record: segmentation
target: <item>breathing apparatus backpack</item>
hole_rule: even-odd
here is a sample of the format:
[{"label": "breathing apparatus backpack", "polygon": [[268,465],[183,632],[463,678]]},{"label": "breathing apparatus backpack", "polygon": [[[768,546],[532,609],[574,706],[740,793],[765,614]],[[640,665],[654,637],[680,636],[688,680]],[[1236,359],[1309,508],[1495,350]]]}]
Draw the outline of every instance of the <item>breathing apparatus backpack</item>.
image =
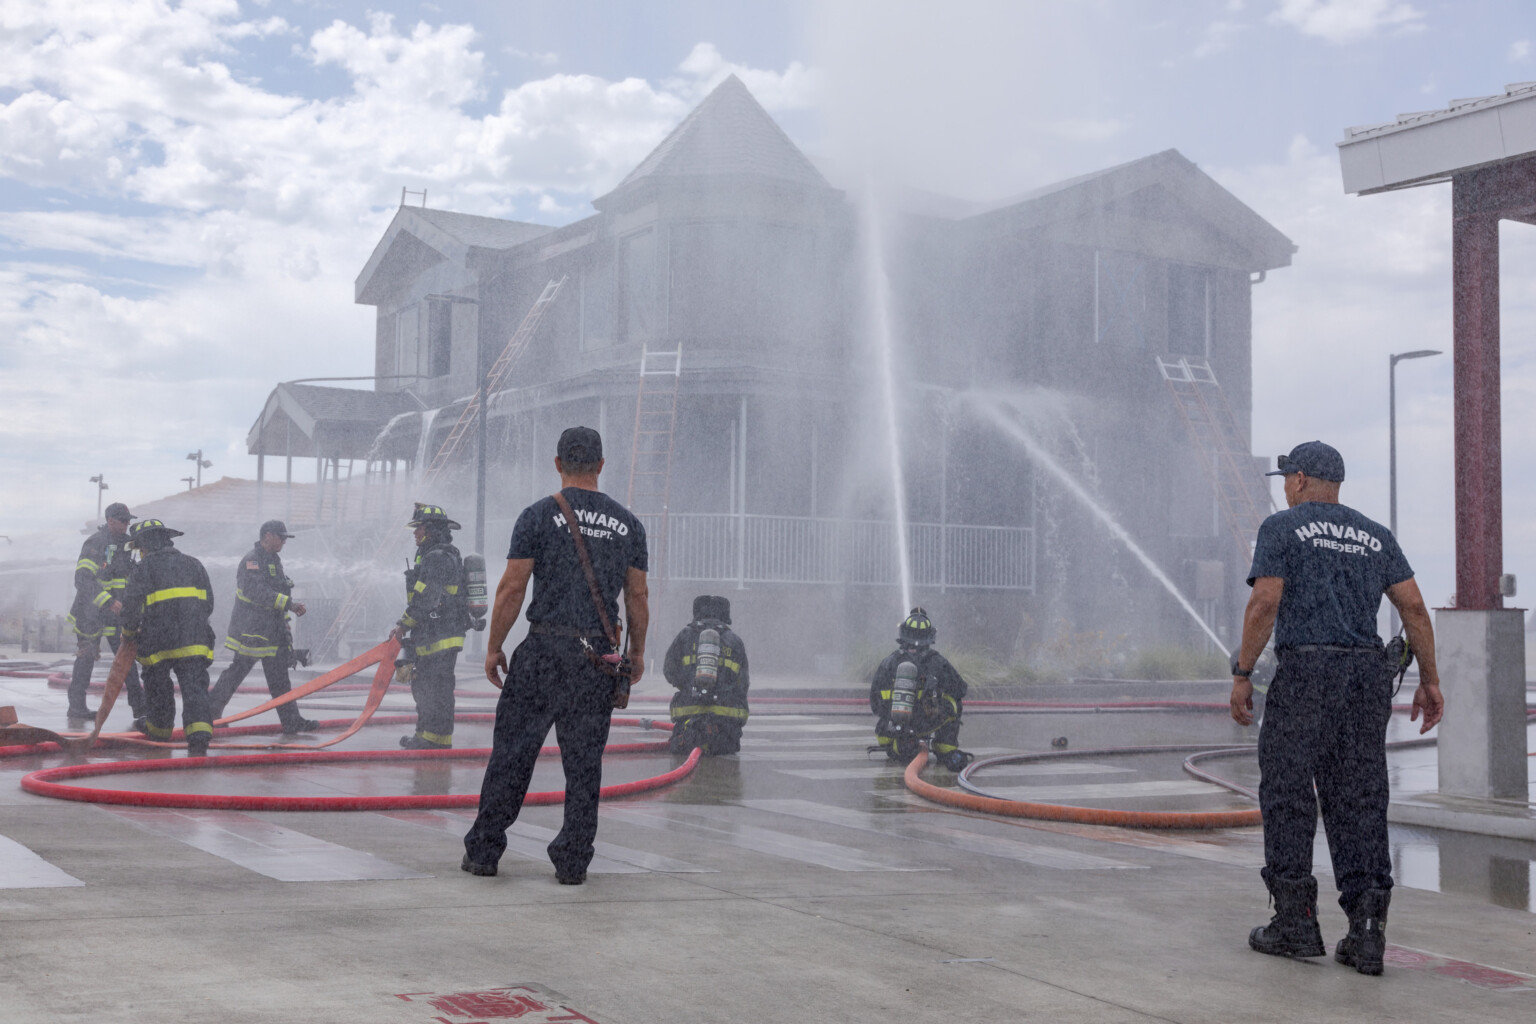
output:
[{"label": "breathing apparatus backpack", "polygon": [[702,694],[712,694],[719,680],[719,665],[721,653],[721,639],[719,631],[712,627],[706,627],[699,633],[695,646],[695,668],[693,684],[695,690]]},{"label": "breathing apparatus backpack", "polygon": [[469,554],[462,558],[462,572],[463,576],[462,591],[465,597],[467,614],[472,628],[478,631],[485,629],[489,606],[486,567],[485,559],[480,554]]}]

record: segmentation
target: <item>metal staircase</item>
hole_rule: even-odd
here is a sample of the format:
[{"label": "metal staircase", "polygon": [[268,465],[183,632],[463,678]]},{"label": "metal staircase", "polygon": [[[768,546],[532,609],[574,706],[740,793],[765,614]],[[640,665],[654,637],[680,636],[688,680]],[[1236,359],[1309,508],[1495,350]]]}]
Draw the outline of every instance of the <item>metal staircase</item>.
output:
[{"label": "metal staircase", "polygon": [[1270,510],[1257,484],[1253,460],[1231,407],[1208,362],[1181,357],[1175,360],[1157,356],[1157,364],[1162,377],[1167,384],[1191,439],[1200,453],[1202,466],[1212,481],[1224,521],[1242,551],[1250,551],[1258,528]]},{"label": "metal staircase", "polygon": [[[504,389],[513,366],[531,342],[542,320],[568,280],[568,275],[548,282],[487,373],[483,389],[477,389],[417,484],[419,491],[427,491],[448,468],[481,414],[481,396],[489,397]],[[370,584],[363,579],[352,586],[315,653],[317,657],[328,657],[337,650],[340,641],[355,620],[367,601]],[[400,546],[401,534],[387,528],[378,543],[371,562],[379,565]]]},{"label": "metal staircase", "polygon": [[670,478],[674,445],[682,350],[680,345],[675,351],[651,352],[643,346],[641,359],[626,506],[636,515],[658,517],[651,539],[653,574],[658,578],[665,577],[666,539],[670,498]]}]

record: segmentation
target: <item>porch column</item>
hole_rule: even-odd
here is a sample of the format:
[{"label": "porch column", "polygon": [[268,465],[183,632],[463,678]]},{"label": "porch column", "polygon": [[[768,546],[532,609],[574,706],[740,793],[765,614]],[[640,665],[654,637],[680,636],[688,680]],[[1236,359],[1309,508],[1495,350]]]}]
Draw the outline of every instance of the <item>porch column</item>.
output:
[{"label": "porch column", "polygon": [[1456,608],[1486,611],[1503,607],[1497,584],[1502,570],[1502,511],[1500,389],[1499,217],[1491,212],[1467,213],[1475,186],[1459,175],[1453,183],[1454,461],[1456,524]]},{"label": "porch column", "polygon": [[260,453],[258,455],[256,489],[256,519],[263,520],[263,498],[264,476],[264,454]]}]

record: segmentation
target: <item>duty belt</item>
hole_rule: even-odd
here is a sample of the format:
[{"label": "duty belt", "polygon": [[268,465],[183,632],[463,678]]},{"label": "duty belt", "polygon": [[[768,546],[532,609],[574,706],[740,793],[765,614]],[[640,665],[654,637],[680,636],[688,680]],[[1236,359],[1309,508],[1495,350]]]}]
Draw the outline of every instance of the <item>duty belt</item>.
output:
[{"label": "duty belt", "polygon": [[1384,650],[1381,646],[1359,645],[1304,644],[1277,648],[1278,653],[1301,652],[1357,653],[1366,652],[1380,653]]},{"label": "duty belt", "polygon": [[544,635],[569,638],[606,638],[602,630],[587,629],[545,622],[530,623],[529,631],[530,635]]}]

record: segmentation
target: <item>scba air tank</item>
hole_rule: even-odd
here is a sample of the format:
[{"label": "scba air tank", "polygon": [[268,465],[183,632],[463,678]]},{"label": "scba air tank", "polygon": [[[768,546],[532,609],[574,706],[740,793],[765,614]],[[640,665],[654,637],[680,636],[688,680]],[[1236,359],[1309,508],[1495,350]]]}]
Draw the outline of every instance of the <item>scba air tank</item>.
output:
[{"label": "scba air tank", "polygon": [[719,632],[712,628],[705,628],[700,632],[696,648],[695,687],[704,690],[710,690],[717,684],[721,644]]},{"label": "scba air tank", "polygon": [[463,565],[466,581],[465,590],[469,614],[475,623],[475,629],[483,628],[485,617],[489,608],[485,559],[481,555],[470,554],[463,557]]},{"label": "scba air tank", "polygon": [[904,726],[910,722],[917,698],[918,688],[918,670],[916,664],[910,661],[902,661],[896,665],[891,695],[889,719],[893,725]]}]

